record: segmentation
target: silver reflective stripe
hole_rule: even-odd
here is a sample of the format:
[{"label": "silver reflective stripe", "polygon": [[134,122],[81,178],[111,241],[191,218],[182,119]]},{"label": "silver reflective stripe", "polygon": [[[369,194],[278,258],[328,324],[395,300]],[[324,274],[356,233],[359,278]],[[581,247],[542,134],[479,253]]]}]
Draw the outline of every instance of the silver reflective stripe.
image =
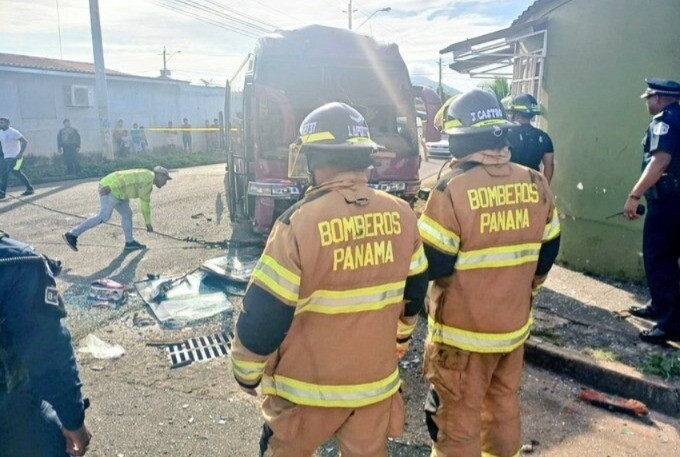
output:
[{"label": "silver reflective stripe", "polygon": [[536,243],[521,245],[511,246],[504,248],[496,248],[474,251],[465,252],[461,251],[457,258],[455,266],[457,270],[511,266],[525,263],[537,260],[540,250],[540,244]]},{"label": "silver reflective stripe", "polygon": [[457,254],[459,247],[459,240],[449,236],[441,232],[435,227],[429,224],[422,216],[418,223],[418,227],[424,239],[428,239],[434,242],[436,246],[452,254]]},{"label": "silver reflective stripe", "polygon": [[316,385],[302,382],[275,375],[273,377],[265,376],[262,382],[263,393],[276,395],[300,404],[321,406],[356,407],[374,403],[388,397],[397,391],[401,383],[397,370],[382,381],[357,385]]},{"label": "silver reflective stripe", "polygon": [[253,274],[255,276],[257,276],[258,271],[270,278],[272,280],[276,282],[279,286],[296,295],[300,294],[299,293],[299,285],[291,281],[285,277],[279,274],[275,269],[268,265],[262,262],[259,262]]},{"label": "silver reflective stripe", "polygon": [[449,332],[440,327],[431,328],[431,333],[435,338],[438,337],[442,338],[444,342],[456,345],[456,343],[467,346],[473,346],[478,348],[495,349],[505,348],[514,346],[522,342],[528,338],[530,331],[529,327],[520,335],[508,339],[496,340],[479,339],[471,336],[466,336],[459,334]]},{"label": "silver reflective stripe", "polygon": [[417,257],[411,261],[409,268],[409,274],[414,274],[411,272],[416,272],[421,269],[422,269],[424,264],[427,264],[427,259],[425,255],[424,250],[422,246],[420,246],[417,252]]},{"label": "silver reflective stripe", "polygon": [[321,295],[312,294],[307,300],[302,303],[321,306],[330,306],[337,307],[357,305],[369,305],[392,298],[399,298],[395,301],[401,301],[403,297],[404,288],[403,286],[398,288],[370,294],[355,296],[352,295],[333,298]]}]

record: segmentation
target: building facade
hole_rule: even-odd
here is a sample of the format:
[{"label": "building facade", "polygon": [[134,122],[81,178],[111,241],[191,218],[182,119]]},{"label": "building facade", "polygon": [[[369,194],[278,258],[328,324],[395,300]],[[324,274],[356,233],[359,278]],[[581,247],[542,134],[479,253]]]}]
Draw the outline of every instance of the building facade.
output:
[{"label": "building facade", "polygon": [[[9,118],[13,127],[21,131],[30,143],[26,154],[50,156],[57,152],[56,138],[64,118],[70,118],[72,125],[81,133],[83,153],[99,152],[101,140],[95,90],[94,68],[92,64],[9,54],[0,54],[0,116]],[[224,108],[224,88],[192,85],[188,82],[166,78],[143,77],[107,70],[107,81],[109,96],[109,117],[112,130],[117,120],[123,119],[125,128],[130,129],[135,122],[145,128],[150,147],[158,147],[166,144],[162,129],[172,120],[174,127],[179,127],[183,118],[187,118],[193,127],[203,127],[206,120],[213,121]],[[205,148],[206,132],[197,131],[192,134],[194,152]]]},{"label": "building facade", "polygon": [[544,113],[538,125],[548,131],[555,145],[556,172],[552,184],[563,221],[561,260],[567,264],[583,270],[629,278],[643,278],[641,246],[642,221],[631,222],[621,217],[606,218],[621,210],[628,193],[640,175],[642,156],[641,141],[650,118],[639,95],[645,88],[645,77],[659,77],[680,80],[680,49],[677,28],[680,6],[678,0],[657,0],[651,3],[632,0],[538,0],[531,5],[509,28],[451,45],[440,52],[454,54],[453,70],[484,76],[504,73],[513,80],[513,93],[530,92],[538,98]]}]

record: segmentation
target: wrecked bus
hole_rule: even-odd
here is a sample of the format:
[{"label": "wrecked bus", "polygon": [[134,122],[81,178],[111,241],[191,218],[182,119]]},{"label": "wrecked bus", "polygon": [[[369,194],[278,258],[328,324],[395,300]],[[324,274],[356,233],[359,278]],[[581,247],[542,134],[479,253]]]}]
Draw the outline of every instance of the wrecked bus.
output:
[{"label": "wrecked bus", "polygon": [[262,38],[232,79],[228,81],[225,111],[228,115],[227,142],[228,147],[227,200],[232,220],[245,218],[251,221],[254,232],[261,234],[268,233],[277,217],[302,197],[308,184],[306,179],[290,177],[288,167],[289,145],[295,141],[300,123],[309,112],[325,103],[336,101],[347,103],[359,111],[367,120],[373,140],[384,148],[374,154],[374,164],[367,172],[369,184],[412,202],[416,197],[420,186],[419,175],[420,156],[414,103],[409,73],[396,44],[379,44],[373,38],[342,29],[314,25],[294,30],[280,31]]}]

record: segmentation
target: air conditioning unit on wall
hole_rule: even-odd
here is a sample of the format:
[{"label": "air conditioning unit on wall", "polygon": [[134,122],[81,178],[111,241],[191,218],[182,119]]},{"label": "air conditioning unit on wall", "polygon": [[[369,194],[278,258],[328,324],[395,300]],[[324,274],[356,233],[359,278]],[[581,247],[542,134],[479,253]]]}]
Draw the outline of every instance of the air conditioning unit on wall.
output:
[{"label": "air conditioning unit on wall", "polygon": [[64,86],[64,92],[67,106],[78,107],[90,107],[94,106],[94,90],[91,86],[73,85]]}]

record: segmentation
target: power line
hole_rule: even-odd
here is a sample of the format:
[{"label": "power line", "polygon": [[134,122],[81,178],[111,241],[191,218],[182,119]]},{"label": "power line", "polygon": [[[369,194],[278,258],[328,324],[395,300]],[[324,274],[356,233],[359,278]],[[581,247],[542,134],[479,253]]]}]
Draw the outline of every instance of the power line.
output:
[{"label": "power line", "polygon": [[260,36],[254,32],[245,31],[229,24],[223,22],[219,22],[209,17],[206,17],[187,9],[177,8],[157,0],[146,0],[146,1],[178,14],[195,19],[201,22],[215,26],[249,38],[256,39]]},{"label": "power line", "polygon": [[256,17],[241,12],[232,8],[223,5],[219,3],[212,0],[204,0],[206,3],[211,4],[217,7],[243,17],[252,21],[256,23],[259,23],[264,26],[268,28],[278,28],[276,25],[263,21]]},{"label": "power line", "polygon": [[168,1],[177,5],[181,5],[187,8],[212,15],[216,15],[225,20],[233,26],[241,28],[247,31],[265,33],[271,32],[276,27],[272,25],[263,26],[252,22],[248,20],[240,18],[228,12],[223,11],[192,0],[168,0]]}]

